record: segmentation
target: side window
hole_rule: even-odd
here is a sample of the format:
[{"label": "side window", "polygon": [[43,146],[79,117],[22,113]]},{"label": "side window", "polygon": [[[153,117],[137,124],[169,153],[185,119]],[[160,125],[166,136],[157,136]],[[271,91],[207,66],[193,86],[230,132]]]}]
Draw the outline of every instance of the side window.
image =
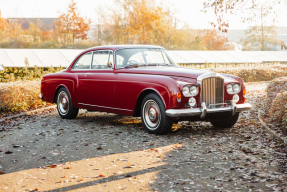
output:
[{"label": "side window", "polygon": [[116,55],[116,58],[117,68],[125,67],[123,65],[124,57],[120,55]]},{"label": "side window", "polygon": [[92,54],[92,52],[87,52],[89,53],[86,53],[79,58],[73,66],[72,70],[73,69],[90,69]]},{"label": "side window", "polygon": [[[113,55],[111,51],[97,51],[93,53],[92,69],[112,69],[113,63]],[[109,67],[108,65],[109,63]]]}]

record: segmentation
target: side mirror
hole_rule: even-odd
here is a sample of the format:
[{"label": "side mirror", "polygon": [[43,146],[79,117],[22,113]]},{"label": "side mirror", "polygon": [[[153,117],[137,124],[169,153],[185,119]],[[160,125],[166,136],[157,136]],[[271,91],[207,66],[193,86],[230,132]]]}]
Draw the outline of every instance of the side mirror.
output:
[{"label": "side mirror", "polygon": [[112,67],[112,63],[110,62],[108,62],[107,65],[108,68],[111,68]]},{"label": "side mirror", "polygon": [[4,71],[3,65],[0,64],[0,71]]}]

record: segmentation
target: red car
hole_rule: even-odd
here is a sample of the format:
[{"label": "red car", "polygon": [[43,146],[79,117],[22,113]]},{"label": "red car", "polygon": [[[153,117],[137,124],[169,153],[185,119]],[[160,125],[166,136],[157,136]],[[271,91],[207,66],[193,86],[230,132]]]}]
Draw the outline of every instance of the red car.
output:
[{"label": "red car", "polygon": [[222,127],[226,128],[231,127],[235,124],[241,111],[251,110],[251,105],[245,102],[245,98],[246,90],[244,82],[238,77],[225,74],[218,74],[209,71],[203,70],[179,67],[169,56],[164,48],[158,46],[142,45],[112,45],[110,46],[103,46],[87,49],[77,56],[68,68],[60,72],[46,75],[42,78],[40,98],[48,102],[57,103],[57,108],[60,116],[65,119],[72,119],[76,117],[80,108],[92,111],[98,111],[114,113],[138,117],[141,116],[144,127],[149,133],[164,134],[168,132],[171,128],[173,123],[184,120],[191,121],[209,121],[215,127]]}]

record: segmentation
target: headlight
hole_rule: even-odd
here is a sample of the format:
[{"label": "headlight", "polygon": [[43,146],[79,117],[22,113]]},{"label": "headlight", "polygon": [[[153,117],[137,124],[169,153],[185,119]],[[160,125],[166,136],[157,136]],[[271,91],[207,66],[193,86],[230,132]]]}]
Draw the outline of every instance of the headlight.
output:
[{"label": "headlight", "polygon": [[190,88],[190,92],[191,96],[196,96],[198,93],[198,86],[191,86]]},{"label": "headlight", "polygon": [[196,104],[196,99],[192,97],[191,97],[188,102],[189,102],[189,106],[192,107],[196,106],[197,102]]},{"label": "headlight", "polygon": [[237,103],[239,100],[240,99],[238,95],[236,93],[233,97],[233,99],[232,99],[234,103]]},{"label": "headlight", "polygon": [[238,94],[241,90],[241,85],[237,83],[231,83],[233,84],[228,84],[227,87],[227,92],[230,94]]},{"label": "headlight", "polygon": [[184,86],[182,90],[182,92],[185,97],[188,96],[189,96],[189,91],[190,93],[189,88],[188,86]]},{"label": "headlight", "polygon": [[233,88],[234,93],[238,93],[242,90],[241,89],[239,84],[235,84],[234,83]]},{"label": "headlight", "polygon": [[227,92],[230,94],[234,93],[233,92],[233,88],[231,84],[228,84],[227,87]]},{"label": "headlight", "polygon": [[198,86],[194,85],[186,85],[188,86],[184,86],[182,90],[183,95],[186,97],[196,96],[198,93]]}]

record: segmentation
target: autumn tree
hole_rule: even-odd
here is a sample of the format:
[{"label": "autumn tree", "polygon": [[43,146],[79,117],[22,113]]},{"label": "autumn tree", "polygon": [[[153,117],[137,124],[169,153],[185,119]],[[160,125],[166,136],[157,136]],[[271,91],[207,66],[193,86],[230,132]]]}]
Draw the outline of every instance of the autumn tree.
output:
[{"label": "autumn tree", "polygon": [[80,12],[79,12],[75,2],[72,0],[70,4],[69,5],[67,13],[61,14],[57,23],[56,22],[56,27],[63,41],[63,45],[66,46],[71,40],[74,45],[75,39],[86,39],[87,37],[87,31],[90,29],[89,24],[91,23],[90,19],[88,19],[85,17],[80,16]]},{"label": "autumn tree", "polygon": [[164,12],[161,7],[156,7],[154,8],[148,5],[148,4],[145,0],[141,0],[141,1],[135,3],[133,7],[133,10],[129,12],[128,22],[129,26],[128,28],[129,34],[138,40],[140,44],[150,44],[152,39],[151,36],[154,35],[155,37],[154,39],[158,41],[161,39],[166,37],[167,26],[165,25],[166,23],[166,17],[167,13]]},{"label": "autumn tree", "polygon": [[28,30],[27,33],[29,35],[32,37],[33,45],[35,46],[40,40],[41,29],[39,27],[37,23],[31,22]]},{"label": "autumn tree", "polygon": [[266,51],[271,50],[272,47],[276,46],[277,42],[276,37],[275,39],[276,32],[274,28],[274,26],[253,26],[251,27],[245,31],[245,38],[241,39],[241,43],[243,44],[243,49],[248,51],[257,50]]},{"label": "autumn tree", "polygon": [[1,41],[5,36],[4,35],[6,30],[8,26],[8,24],[6,20],[6,19],[0,17],[0,36],[1,40],[0,38]]},{"label": "autumn tree", "polygon": [[209,51],[210,50],[228,50],[229,48],[228,41],[226,37],[218,35],[218,34],[217,30],[214,29],[208,30],[209,29],[201,31],[202,39],[203,43]]},{"label": "autumn tree", "polygon": [[257,20],[256,15],[260,14],[260,10],[258,10],[258,6],[262,6],[265,10],[269,12],[269,18],[274,19],[278,16],[278,12],[286,10],[283,5],[287,5],[287,0],[251,0],[253,1],[245,0],[205,0],[203,3],[203,11],[205,12],[210,11],[214,12],[216,18],[216,22],[210,22],[210,24],[219,30],[226,33],[229,26],[229,20],[228,22],[229,15],[234,14],[240,13],[242,22],[251,22]]},{"label": "autumn tree", "polygon": [[250,23],[252,22],[256,24],[255,25],[251,27],[248,28],[245,32],[245,36],[241,41],[243,44],[245,50],[254,50],[252,49],[264,51],[267,50],[271,50],[271,47],[276,45],[277,41],[275,37],[277,35],[274,24],[276,20],[272,17],[270,19],[270,14],[273,14],[271,10],[265,8],[265,2],[263,1],[262,3],[254,5],[253,9],[256,10],[249,18],[251,20]]},{"label": "autumn tree", "polygon": [[13,21],[8,21],[7,29],[5,31],[5,36],[8,38],[6,39],[14,45],[12,46],[16,46],[20,45],[24,35],[27,33],[22,29],[21,24],[21,23]]}]

